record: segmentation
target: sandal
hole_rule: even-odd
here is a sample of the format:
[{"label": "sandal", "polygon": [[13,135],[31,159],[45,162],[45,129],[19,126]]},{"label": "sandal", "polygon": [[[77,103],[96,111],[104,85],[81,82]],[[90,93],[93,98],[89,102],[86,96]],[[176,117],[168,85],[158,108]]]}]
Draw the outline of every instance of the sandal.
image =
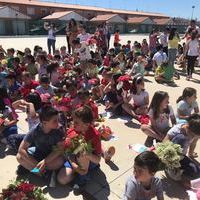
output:
[{"label": "sandal", "polygon": [[114,155],[115,153],[115,148],[116,147],[112,146],[110,147],[105,151],[104,156],[105,162],[109,162]]}]

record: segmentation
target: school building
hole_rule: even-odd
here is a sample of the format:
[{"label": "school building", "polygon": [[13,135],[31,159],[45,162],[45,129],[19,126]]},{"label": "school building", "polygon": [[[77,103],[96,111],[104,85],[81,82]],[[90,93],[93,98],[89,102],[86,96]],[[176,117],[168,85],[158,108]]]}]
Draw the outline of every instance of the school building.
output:
[{"label": "school building", "polygon": [[54,22],[58,25],[60,34],[64,34],[64,30],[67,22],[72,18],[78,21],[87,25],[89,31],[94,31],[99,23],[107,23],[110,27],[112,32],[119,28],[120,33],[148,33],[155,27],[161,29],[166,26],[175,24],[170,17],[163,14],[158,13],[154,13],[134,11],[111,9],[102,8],[98,7],[75,5],[59,3],[47,2],[36,0],[0,0],[0,35],[12,35],[35,34],[46,34],[43,28],[44,21]]}]

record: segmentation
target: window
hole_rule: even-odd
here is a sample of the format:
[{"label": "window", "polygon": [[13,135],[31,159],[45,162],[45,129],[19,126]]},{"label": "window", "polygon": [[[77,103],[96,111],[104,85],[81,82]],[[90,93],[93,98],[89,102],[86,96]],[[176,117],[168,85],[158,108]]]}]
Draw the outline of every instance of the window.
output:
[{"label": "window", "polygon": [[27,14],[30,15],[35,15],[35,8],[31,7],[27,7]]}]

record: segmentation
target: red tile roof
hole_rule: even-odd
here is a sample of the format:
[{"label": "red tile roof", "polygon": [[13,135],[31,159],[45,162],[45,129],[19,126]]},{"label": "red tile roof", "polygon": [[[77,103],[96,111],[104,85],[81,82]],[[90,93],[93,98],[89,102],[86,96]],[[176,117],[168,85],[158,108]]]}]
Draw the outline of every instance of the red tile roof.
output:
[{"label": "red tile roof", "polygon": [[158,25],[166,25],[170,23],[171,21],[171,19],[169,18],[161,18],[159,19],[153,19],[154,22]]},{"label": "red tile roof", "polygon": [[136,24],[141,23],[148,19],[148,17],[131,17],[130,18],[129,17],[127,21],[128,23],[132,23]]},{"label": "red tile roof", "polygon": [[72,12],[74,11],[64,11],[62,12],[55,12],[50,15],[47,16],[42,19],[46,19],[47,21],[47,19],[49,20],[52,19],[50,20],[54,19],[58,19],[62,17],[71,13]]},{"label": "red tile roof", "polygon": [[59,8],[64,8],[74,10],[78,10],[76,9],[83,10],[89,10],[107,12],[108,14],[108,12],[112,13],[121,14],[140,15],[144,16],[161,17],[169,17],[163,14],[158,13],[142,12],[130,11],[126,10],[110,9],[103,8],[91,6],[85,6],[69,4],[60,3],[46,2],[34,0],[18,0],[20,1],[12,0],[0,0],[0,4],[2,3],[13,4],[38,6],[46,7]]},{"label": "red tile roof", "polygon": [[99,15],[91,19],[90,21],[107,21],[112,18],[116,16],[118,14],[107,14],[103,15]]}]

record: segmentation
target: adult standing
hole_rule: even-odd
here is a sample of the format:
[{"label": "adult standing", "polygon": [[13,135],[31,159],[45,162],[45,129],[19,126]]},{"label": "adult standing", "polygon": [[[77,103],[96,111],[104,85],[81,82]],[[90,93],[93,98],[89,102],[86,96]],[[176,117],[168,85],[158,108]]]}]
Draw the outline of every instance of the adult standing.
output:
[{"label": "adult standing", "polygon": [[165,52],[168,56],[168,35],[170,30],[168,29],[170,28],[166,28],[163,33],[160,34],[159,39],[160,44],[163,46],[163,52]]},{"label": "adult standing", "polygon": [[44,29],[48,31],[48,36],[47,43],[48,49],[48,53],[51,54],[51,47],[53,50],[53,55],[55,52],[55,48],[56,38],[56,34],[57,30],[54,23],[51,23],[50,26],[48,22],[45,22],[44,25]]},{"label": "adult standing", "polygon": [[155,54],[156,52],[156,48],[158,44],[158,31],[156,30],[152,30],[152,31],[149,36],[149,47],[150,53]]},{"label": "adult standing", "polygon": [[198,33],[197,30],[193,30],[195,31],[192,31],[191,38],[187,43],[186,45],[185,54],[188,62],[187,65],[187,75],[186,80],[190,80],[192,77],[192,75],[193,73],[196,60],[200,53],[200,47],[199,42],[197,38]]},{"label": "adult standing", "polygon": [[69,22],[69,23],[66,29],[66,34],[68,46],[68,52],[71,53],[71,49],[72,49],[72,53],[74,52],[74,48],[73,39],[74,41],[77,37],[78,33],[78,25],[76,21],[74,21],[76,20],[72,18]]},{"label": "adult standing", "polygon": [[197,37],[199,37],[200,35],[200,28],[196,25],[196,21],[195,20],[191,20],[190,23],[190,24],[187,28],[185,35],[184,34],[183,39],[189,34],[187,33],[191,33],[193,31],[197,31],[198,32],[197,35],[198,33]]},{"label": "adult standing", "polygon": [[168,40],[168,51],[169,65],[170,67],[174,67],[174,62],[175,62],[178,49],[178,45],[180,41],[180,38],[178,33],[176,29],[177,28],[172,28],[170,31],[169,37]]}]

